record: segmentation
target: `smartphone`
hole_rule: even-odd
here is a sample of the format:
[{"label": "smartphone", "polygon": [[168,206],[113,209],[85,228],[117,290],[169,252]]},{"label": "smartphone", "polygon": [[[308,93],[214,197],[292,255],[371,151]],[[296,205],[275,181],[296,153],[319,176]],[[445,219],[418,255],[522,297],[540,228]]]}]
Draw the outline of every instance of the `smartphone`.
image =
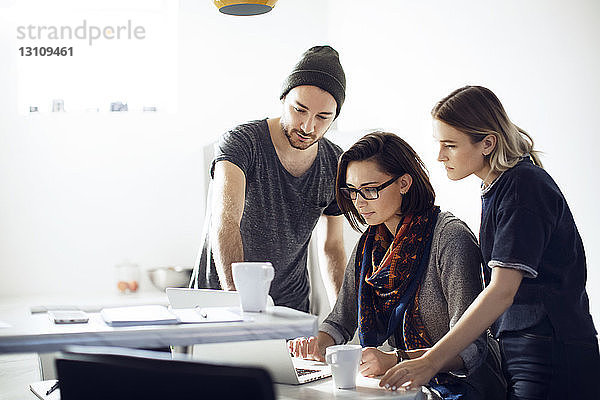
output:
[{"label": "smartphone", "polygon": [[87,323],[89,319],[88,315],[83,311],[71,310],[73,311],[49,311],[50,318],[53,319],[55,324],[64,324],[83,323]]}]

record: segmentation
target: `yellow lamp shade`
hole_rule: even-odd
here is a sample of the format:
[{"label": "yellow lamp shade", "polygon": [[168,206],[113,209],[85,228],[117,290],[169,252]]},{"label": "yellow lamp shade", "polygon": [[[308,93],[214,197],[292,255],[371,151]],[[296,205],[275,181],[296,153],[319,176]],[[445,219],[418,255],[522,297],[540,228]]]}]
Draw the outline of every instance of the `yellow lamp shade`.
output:
[{"label": "yellow lamp shade", "polygon": [[266,13],[272,10],[278,0],[213,0],[214,4],[218,7],[219,11],[225,14],[232,15],[239,15],[243,16],[250,15],[257,15]]}]

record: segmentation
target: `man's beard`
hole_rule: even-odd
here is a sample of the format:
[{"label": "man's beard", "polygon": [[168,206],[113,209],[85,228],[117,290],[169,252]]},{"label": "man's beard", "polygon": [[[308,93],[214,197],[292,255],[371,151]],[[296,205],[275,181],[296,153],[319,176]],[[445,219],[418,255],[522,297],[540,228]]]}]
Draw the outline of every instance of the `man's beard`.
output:
[{"label": "man's beard", "polygon": [[283,120],[280,124],[283,131],[290,145],[294,148],[301,150],[305,150],[319,141],[315,137],[312,141],[306,142],[299,141],[294,141],[294,139],[298,133],[304,136],[308,136],[312,138],[312,135],[306,135],[302,130],[294,129],[290,129],[286,126]]}]

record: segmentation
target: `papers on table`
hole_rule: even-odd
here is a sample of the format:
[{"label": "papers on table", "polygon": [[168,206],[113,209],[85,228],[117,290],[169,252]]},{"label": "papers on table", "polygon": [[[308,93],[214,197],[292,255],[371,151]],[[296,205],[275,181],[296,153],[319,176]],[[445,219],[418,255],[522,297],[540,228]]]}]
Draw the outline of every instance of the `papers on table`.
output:
[{"label": "papers on table", "polygon": [[44,400],[60,400],[60,388],[53,391],[48,395],[46,394],[51,387],[58,381],[55,380],[49,380],[36,382],[30,384],[30,389],[39,399]]},{"label": "papers on table", "polygon": [[108,325],[113,326],[127,326],[150,325],[175,324],[179,322],[176,315],[170,312],[166,307],[158,305],[146,305],[142,306],[120,307],[110,308],[106,308],[101,311],[101,316]]},{"label": "papers on table", "polygon": [[194,323],[229,322],[243,321],[241,315],[225,308],[205,308],[183,309],[169,309],[160,305],[145,305],[141,306],[106,308],[101,311],[101,316],[107,324],[114,327],[125,326],[156,325]]}]

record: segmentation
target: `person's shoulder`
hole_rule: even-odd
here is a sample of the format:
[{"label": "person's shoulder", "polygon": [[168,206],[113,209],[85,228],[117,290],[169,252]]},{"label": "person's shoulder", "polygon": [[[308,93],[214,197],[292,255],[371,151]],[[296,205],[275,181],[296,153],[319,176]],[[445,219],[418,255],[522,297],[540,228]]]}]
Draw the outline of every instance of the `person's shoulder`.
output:
[{"label": "person's shoulder", "polygon": [[513,167],[504,172],[504,174],[508,180],[512,180],[515,185],[523,186],[538,185],[555,185],[555,183],[551,176],[548,174],[546,170],[539,166],[535,165],[530,161],[525,159],[519,162]]},{"label": "person's shoulder", "polygon": [[256,120],[240,124],[226,131],[219,139],[217,148],[226,153],[232,152],[237,153],[247,151],[256,151],[256,149],[263,147],[264,138],[268,133],[268,128],[266,120]]},{"label": "person's shoulder", "polygon": [[536,204],[540,201],[555,201],[552,199],[562,198],[562,194],[556,183],[546,170],[534,164],[527,160],[523,160],[505,172],[506,178],[505,190],[512,192],[510,197],[516,205],[524,206],[530,203]]},{"label": "person's shoulder", "polygon": [[452,213],[448,211],[440,211],[436,225],[436,229],[444,229],[449,227],[462,226],[466,226],[466,224]]},{"label": "person's shoulder", "polygon": [[439,213],[437,222],[434,231],[434,235],[444,242],[449,242],[463,239],[468,237],[469,241],[476,240],[474,235],[466,223],[448,211],[443,211]]},{"label": "person's shoulder", "polygon": [[224,133],[219,139],[214,147],[214,151],[213,160],[210,169],[211,176],[213,176],[216,163],[223,161],[229,161],[237,166],[248,176],[251,172],[259,154],[263,152],[265,147],[265,142],[264,137],[269,134],[266,120],[257,120],[238,125]]},{"label": "person's shoulder", "polygon": [[239,135],[250,137],[256,137],[264,133],[268,128],[266,120],[255,120],[244,123],[238,125],[228,130],[224,134],[224,136]]},{"label": "person's shoulder", "polygon": [[333,156],[337,159],[343,152],[342,148],[330,140],[326,138],[322,138],[319,142],[320,144],[320,148],[326,155]]},{"label": "person's shoulder", "polygon": [[461,275],[468,271],[477,271],[481,263],[481,254],[477,239],[466,223],[449,212],[440,212],[434,233],[434,241],[432,245],[432,251],[437,254],[435,267],[440,275],[443,271],[461,271]]}]

